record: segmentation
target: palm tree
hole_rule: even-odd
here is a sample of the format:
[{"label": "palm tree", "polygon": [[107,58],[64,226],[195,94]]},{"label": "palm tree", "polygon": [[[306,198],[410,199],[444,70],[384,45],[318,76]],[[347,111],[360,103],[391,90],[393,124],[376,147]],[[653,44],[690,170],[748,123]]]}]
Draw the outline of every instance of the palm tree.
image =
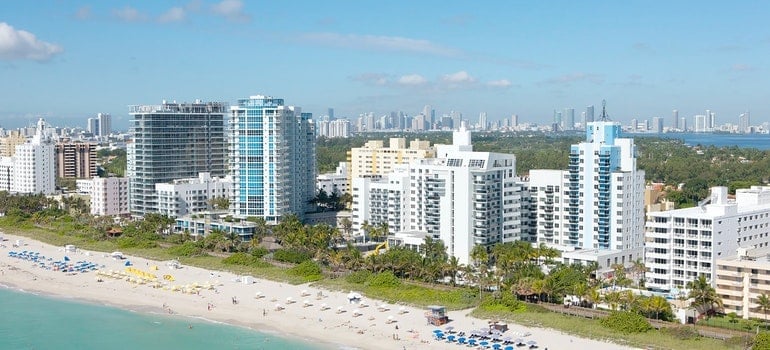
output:
[{"label": "palm tree", "polygon": [[615,312],[622,301],[622,297],[620,293],[618,292],[610,292],[604,295],[604,300],[610,307]]},{"label": "palm tree", "polygon": [[588,303],[590,303],[592,308],[596,308],[596,304],[600,301],[601,301],[601,296],[597,288],[593,287],[588,289],[587,289],[584,295],[585,298]]},{"label": "palm tree", "polygon": [[340,225],[345,235],[345,239],[348,240],[350,239],[350,233],[352,226],[352,221],[347,217],[345,217],[340,220]]},{"label": "palm tree", "polygon": [[770,297],[768,297],[768,295],[763,293],[757,297],[757,303],[758,305],[760,310],[762,310],[765,315],[765,319],[766,327],[767,329],[767,313],[770,309]]},{"label": "palm tree", "polygon": [[462,265],[457,257],[453,256],[449,258],[449,259],[446,265],[445,264],[445,269],[446,273],[450,276],[451,280],[451,285],[456,287],[456,279],[458,272],[462,269]]},{"label": "palm tree", "polygon": [[656,319],[660,319],[660,314],[665,312],[671,308],[670,304],[664,297],[658,296],[653,296],[648,298],[644,302],[644,309],[651,313],[654,313]]},{"label": "palm tree", "polygon": [[705,313],[707,318],[709,317],[708,313],[716,308],[720,308],[723,306],[721,297],[717,294],[715,290],[706,279],[704,275],[700,275],[698,278],[692,281],[688,282],[687,287],[689,290],[688,298],[693,299],[691,305],[697,309],[702,313]]},{"label": "palm tree", "polygon": [[634,275],[637,282],[638,286],[643,287],[645,283],[645,274],[647,270],[646,266],[641,258],[640,258],[633,262],[632,269],[632,271]]}]

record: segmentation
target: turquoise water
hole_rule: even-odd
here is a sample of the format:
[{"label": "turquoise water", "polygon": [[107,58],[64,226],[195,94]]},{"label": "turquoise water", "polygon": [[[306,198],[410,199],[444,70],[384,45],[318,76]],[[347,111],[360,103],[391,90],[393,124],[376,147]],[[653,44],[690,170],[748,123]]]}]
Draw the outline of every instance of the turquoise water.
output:
[{"label": "turquoise water", "polygon": [[290,340],[242,328],[193,319],[140,313],[75,301],[58,299],[15,291],[0,286],[0,349],[95,349],[164,349],[206,350],[219,349],[282,349],[319,350],[324,348],[294,340]]}]

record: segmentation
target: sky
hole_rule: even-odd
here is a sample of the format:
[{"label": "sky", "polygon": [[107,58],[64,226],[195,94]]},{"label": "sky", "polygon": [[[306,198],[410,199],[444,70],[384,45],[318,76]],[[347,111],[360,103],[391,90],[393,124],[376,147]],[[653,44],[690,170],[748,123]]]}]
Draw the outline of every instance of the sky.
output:
[{"label": "sky", "polygon": [[669,126],[673,108],[686,118],[710,110],[716,113],[716,124],[737,123],[739,114],[750,110],[752,125],[770,120],[770,27],[767,23],[770,2],[762,1],[408,1],[240,1],[87,1],[41,0],[33,1],[0,1],[0,128],[27,126],[42,116],[57,126],[85,127],[87,118],[101,112],[113,114],[113,129],[126,129],[129,121],[128,105],[200,100],[232,102],[258,94],[283,98],[287,105],[296,105],[318,117],[334,107],[336,117],[354,118],[368,112],[380,115],[399,110],[414,116],[430,104],[438,116],[455,110],[474,122],[483,111],[491,122],[517,113],[521,122],[551,123],[555,109],[576,108],[576,120],[587,105],[595,105],[598,113],[605,98],[610,119],[624,123],[661,116]]}]

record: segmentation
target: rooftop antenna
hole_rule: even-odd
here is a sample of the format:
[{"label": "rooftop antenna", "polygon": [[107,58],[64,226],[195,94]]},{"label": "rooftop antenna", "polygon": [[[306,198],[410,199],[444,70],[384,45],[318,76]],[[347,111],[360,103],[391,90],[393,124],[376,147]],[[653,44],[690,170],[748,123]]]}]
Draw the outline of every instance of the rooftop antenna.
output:
[{"label": "rooftop antenna", "polygon": [[603,99],[602,102],[602,108],[601,121],[608,121],[609,119],[608,115],[606,113],[606,100]]}]

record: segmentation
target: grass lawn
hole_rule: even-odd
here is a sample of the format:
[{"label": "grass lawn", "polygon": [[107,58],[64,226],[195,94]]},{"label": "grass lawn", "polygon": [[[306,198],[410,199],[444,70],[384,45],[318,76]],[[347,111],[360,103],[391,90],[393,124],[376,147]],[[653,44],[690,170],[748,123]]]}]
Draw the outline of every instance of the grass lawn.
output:
[{"label": "grass lawn", "polygon": [[660,331],[654,330],[639,334],[620,334],[601,325],[598,320],[566,315],[550,312],[528,304],[528,311],[517,313],[494,313],[486,312],[476,309],[470,314],[475,317],[486,319],[502,319],[511,322],[528,326],[551,328],[581,337],[602,340],[609,340],[616,343],[641,348],[664,349],[678,349],[687,350],[691,349],[708,350],[744,349],[743,344],[735,344],[735,341],[725,341],[702,337],[691,339],[678,339],[665,330]]},{"label": "grass lawn", "polygon": [[476,291],[469,289],[447,289],[438,287],[434,288],[427,286],[414,284],[407,281],[402,281],[398,287],[373,287],[360,284],[347,282],[344,278],[328,279],[316,282],[315,284],[329,289],[346,291],[353,290],[358,291],[364,294],[368,297],[383,300],[390,303],[401,303],[417,307],[425,307],[429,305],[441,305],[446,307],[450,310],[457,310],[470,308],[478,305],[478,297]]}]

